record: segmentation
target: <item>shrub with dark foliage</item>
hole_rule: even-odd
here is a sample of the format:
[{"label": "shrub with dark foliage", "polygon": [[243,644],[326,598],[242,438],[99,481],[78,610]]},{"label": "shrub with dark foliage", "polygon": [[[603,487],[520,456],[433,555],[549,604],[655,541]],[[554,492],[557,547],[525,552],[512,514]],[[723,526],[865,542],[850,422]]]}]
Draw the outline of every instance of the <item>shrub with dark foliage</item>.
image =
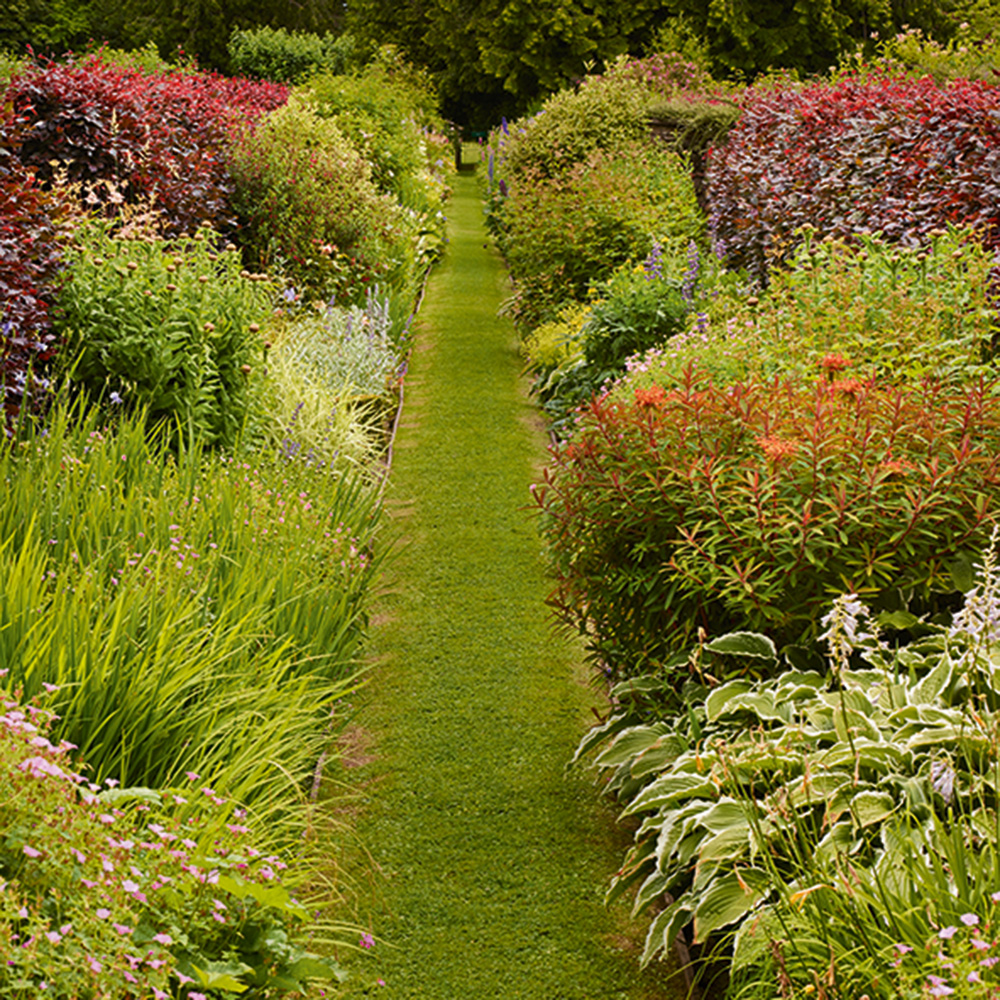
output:
[{"label": "shrub with dark foliage", "polygon": [[191,232],[204,220],[225,232],[235,225],[230,200],[232,185],[224,158],[231,132],[286,102],[286,87],[179,71],[154,75],[104,62],[99,53],[78,63],[50,64],[14,76],[5,95],[14,112],[26,120],[18,153],[23,163],[34,168],[40,180],[48,187],[61,172],[71,184],[79,184],[92,205],[122,197],[137,202],[148,201],[159,213],[168,236]]},{"label": "shrub with dark foliage", "polygon": [[1000,89],[978,81],[957,80],[940,87],[934,80],[875,75],[796,87],[770,84],[749,90],[741,100],[743,112],[724,144],[711,151],[707,170],[711,232],[730,263],[763,277],[771,264],[784,260],[798,239],[795,231],[808,222],[822,235],[848,236],[863,230],[882,232],[888,239],[914,245],[926,242],[931,230],[951,223],[981,227],[988,246],[1000,246]]}]

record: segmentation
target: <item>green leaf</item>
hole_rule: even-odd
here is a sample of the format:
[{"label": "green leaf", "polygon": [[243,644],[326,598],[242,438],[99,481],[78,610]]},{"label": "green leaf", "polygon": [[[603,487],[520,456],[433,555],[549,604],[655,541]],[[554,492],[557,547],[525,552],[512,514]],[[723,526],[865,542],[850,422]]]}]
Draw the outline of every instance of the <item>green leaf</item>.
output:
[{"label": "green leaf", "polygon": [[955,590],[965,594],[972,590],[976,582],[975,566],[971,558],[966,554],[962,553],[957,556],[946,565]]},{"label": "green leaf", "polygon": [[731,827],[703,841],[698,853],[698,861],[699,865],[712,861],[727,860],[735,860],[748,853],[750,846],[750,826],[744,819],[742,825]]},{"label": "green leaf", "polygon": [[246,992],[249,988],[245,983],[240,981],[237,977],[254,971],[251,967],[242,963],[232,963],[210,962],[204,969],[192,964],[193,972],[202,986],[237,993]]},{"label": "green leaf", "polygon": [[623,815],[629,815],[648,809],[656,809],[680,799],[710,795],[713,800],[717,795],[717,789],[714,783],[706,777],[682,773],[676,773],[660,777],[640,793],[624,810]]},{"label": "green leaf", "polygon": [[344,970],[334,961],[313,955],[306,955],[295,962],[287,969],[287,973],[298,979],[322,979],[343,982],[348,978],[348,973]]},{"label": "green leaf", "polygon": [[777,660],[777,651],[773,642],[769,637],[757,633],[745,632],[735,632],[719,637],[706,645],[705,649],[711,652],[726,655],[737,655],[772,660]]},{"label": "green leaf", "polygon": [[728,705],[734,697],[750,691],[753,687],[753,683],[743,680],[734,680],[715,688],[707,697],[705,702],[706,718],[711,722],[719,718],[726,710]]},{"label": "green leaf", "polygon": [[690,918],[692,913],[690,895],[685,894],[658,914],[651,924],[647,933],[644,950],[640,960],[640,965],[643,969],[661,951],[667,950],[673,945],[674,939]]},{"label": "green leaf", "polygon": [[919,618],[907,611],[903,610],[897,610],[895,611],[883,611],[878,616],[877,621],[880,626],[887,627],[892,629],[903,630],[911,628],[919,622]]},{"label": "green leaf", "polygon": [[953,673],[953,665],[950,657],[946,653],[940,657],[936,666],[915,685],[909,690],[908,699],[911,705],[928,705],[937,701],[952,679]]},{"label": "green leaf", "polygon": [[694,943],[703,943],[712,932],[741,920],[751,908],[761,901],[770,889],[771,883],[769,875],[760,869],[746,869],[714,880],[705,890],[697,900],[694,911]]},{"label": "green leaf", "polygon": [[102,803],[112,805],[120,805],[127,802],[140,801],[159,805],[163,801],[160,793],[152,789],[141,787],[131,787],[129,788],[112,788],[106,789],[97,795],[97,800]]},{"label": "green leaf", "polygon": [[896,812],[899,803],[888,793],[867,790],[859,793],[851,800],[850,807],[851,814],[856,824],[861,827],[866,827],[881,822]]},{"label": "green leaf", "polygon": [[611,746],[598,755],[594,762],[597,767],[617,766],[622,764],[658,743],[663,736],[673,734],[673,726],[662,722],[647,726],[637,726],[622,731],[614,740]]},{"label": "green leaf", "polygon": [[781,923],[770,906],[762,906],[760,910],[741,924],[735,936],[731,968],[735,971],[757,963],[766,955],[768,942],[782,935]]}]

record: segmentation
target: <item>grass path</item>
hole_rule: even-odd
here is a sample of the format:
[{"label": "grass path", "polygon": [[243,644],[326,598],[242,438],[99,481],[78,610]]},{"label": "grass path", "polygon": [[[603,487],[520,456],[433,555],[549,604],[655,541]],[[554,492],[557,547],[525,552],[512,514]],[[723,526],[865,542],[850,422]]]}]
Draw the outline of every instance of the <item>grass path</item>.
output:
[{"label": "grass path", "polygon": [[394,463],[389,503],[403,540],[373,639],[379,656],[358,720],[371,745],[369,762],[352,773],[362,792],[358,835],[381,871],[368,917],[379,940],[346,995],[439,1000],[518,998],[538,1000],[649,1000],[682,996],[663,971],[638,973],[635,948],[640,944],[621,915],[604,910],[603,882],[621,861],[623,841],[586,774],[566,776],[564,769],[598,697],[587,687],[575,645],[553,637],[543,604],[547,587],[527,489],[544,457],[544,436],[523,387],[513,328],[495,314],[508,291],[502,262],[485,244],[481,208],[473,177],[460,176],[449,212],[450,246],[431,279],[421,316]]}]

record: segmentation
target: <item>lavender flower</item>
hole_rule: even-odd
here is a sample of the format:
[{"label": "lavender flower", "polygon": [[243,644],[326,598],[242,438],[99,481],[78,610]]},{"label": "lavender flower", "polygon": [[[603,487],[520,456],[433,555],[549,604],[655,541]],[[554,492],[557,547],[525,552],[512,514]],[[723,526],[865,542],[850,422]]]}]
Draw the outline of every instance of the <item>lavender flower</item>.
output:
[{"label": "lavender flower", "polygon": [[700,259],[697,244],[691,239],[688,250],[688,267],[684,277],[681,290],[684,301],[689,304],[693,304],[700,271]]},{"label": "lavender flower", "polygon": [[[945,804],[950,804],[954,796],[955,772],[946,761],[939,760],[933,762],[931,766],[931,785],[944,799]],[[963,915],[962,921],[968,925],[967,916],[973,916],[973,924],[977,918],[973,915]]]},{"label": "lavender flower", "polygon": [[652,247],[649,254],[644,263],[643,267],[647,280],[659,279],[663,277],[662,262],[662,248],[659,241],[654,240]]}]

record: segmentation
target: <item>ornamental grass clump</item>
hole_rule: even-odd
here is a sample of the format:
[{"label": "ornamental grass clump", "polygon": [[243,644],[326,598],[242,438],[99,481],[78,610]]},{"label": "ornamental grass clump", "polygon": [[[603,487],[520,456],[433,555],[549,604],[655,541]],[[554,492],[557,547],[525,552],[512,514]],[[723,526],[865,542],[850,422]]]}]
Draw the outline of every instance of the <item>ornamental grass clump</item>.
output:
[{"label": "ornamental grass clump", "polygon": [[386,436],[406,366],[404,356],[408,346],[408,322],[399,333],[389,297],[376,289],[370,291],[364,308],[329,306],[292,313],[271,325],[266,377],[257,383],[251,419],[253,437],[265,447],[277,450],[281,455],[334,471],[372,471],[385,448]]},{"label": "ornamental grass clump", "polygon": [[77,744],[95,778],[157,788],[177,782],[190,769],[270,822],[269,831],[280,840],[301,833],[296,820],[283,827],[298,793],[307,785],[339,719],[334,706],[355,684],[369,592],[381,563],[372,546],[380,509],[376,497],[356,478],[339,477],[273,456],[250,461],[212,455],[199,448],[174,453],[163,435],[149,434],[143,413],[106,418],[80,409],[58,410],[37,434],[28,427],[0,455],[0,474],[7,485],[0,525],[0,621],[0,661],[9,666],[10,680],[32,698],[48,684],[58,684],[56,736]]},{"label": "ornamental grass clump", "polygon": [[1000,395],[995,381],[955,389],[930,382],[895,387],[851,377],[843,356],[828,357],[821,381],[790,377],[720,385],[690,367],[675,388],[634,389],[633,400],[598,397],[579,411],[573,431],[551,451],[551,463],[534,491],[557,583],[549,601],[561,622],[585,635],[590,652],[615,678],[664,666],[703,629],[711,635],[748,628],[769,630],[780,644],[815,640],[821,608],[840,590],[851,588],[880,611],[910,601],[915,609],[934,606],[957,589],[954,565],[984,543],[994,518],[1000,486]]}]

